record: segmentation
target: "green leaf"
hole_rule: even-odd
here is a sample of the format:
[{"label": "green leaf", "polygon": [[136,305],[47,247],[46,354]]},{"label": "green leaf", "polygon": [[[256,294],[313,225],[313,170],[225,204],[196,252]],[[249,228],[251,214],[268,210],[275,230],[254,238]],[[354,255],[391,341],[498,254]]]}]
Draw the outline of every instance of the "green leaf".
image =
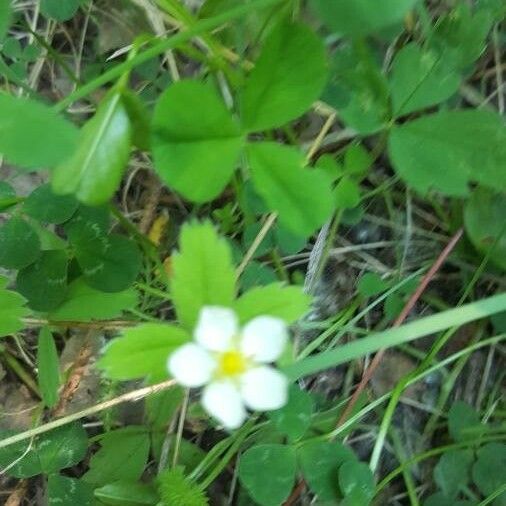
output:
[{"label": "green leaf", "polygon": [[[76,465],[85,457],[88,445],[87,433],[79,423],[65,425],[36,437],[31,445],[29,439],[22,441],[0,449],[0,467],[4,468],[16,461],[15,465],[9,469],[8,475],[18,478],[27,478],[41,474],[51,474],[63,469]],[[12,435],[11,431],[4,435]]]},{"label": "green leaf", "polygon": [[4,181],[0,181],[0,212],[1,212],[11,207],[18,202],[15,189],[8,183]]},{"label": "green leaf", "polygon": [[132,143],[141,150],[146,151],[150,149],[151,129],[151,120],[146,105],[139,96],[130,90],[122,90],[122,101],[129,117],[132,128]]},{"label": "green leaf", "polygon": [[49,184],[45,184],[40,186],[36,189],[28,196],[23,205],[23,210],[26,214],[39,221],[44,222],[58,224],[62,223],[70,219],[77,209],[78,203],[73,196],[62,196],[54,194]]},{"label": "green leaf", "polygon": [[6,34],[11,22],[12,13],[11,0],[0,0],[0,42]]},{"label": "green leaf", "polygon": [[340,34],[358,37],[374,33],[400,22],[403,18],[415,4],[417,0],[382,0],[380,8],[375,0],[312,0],[323,22],[327,24],[329,28]]},{"label": "green leaf", "polygon": [[153,432],[161,432],[163,438],[165,439],[166,433],[166,428],[172,418],[176,413],[183,400],[184,395],[184,391],[182,387],[174,386],[176,387],[153,394],[146,398],[145,403],[146,420]]},{"label": "green leaf", "polygon": [[[436,493],[427,498],[428,499],[424,501],[423,506],[448,506],[448,497],[441,493]],[[450,506],[478,506],[478,503],[474,501],[458,500],[460,501],[453,501]]]},{"label": "green leaf", "polygon": [[466,202],[464,212],[464,220],[466,231],[471,241],[478,250],[486,254],[490,252],[490,260],[502,268],[506,270],[506,225],[504,218],[506,215],[506,194],[502,193],[495,193],[484,188],[477,188],[473,193],[470,199]]},{"label": "green leaf", "polygon": [[39,311],[50,311],[56,308],[65,299],[67,284],[67,271],[68,261],[66,253],[61,250],[49,250],[42,252],[36,262],[19,271],[16,280],[17,289],[28,301],[29,306],[33,309]]},{"label": "green leaf", "polygon": [[88,285],[83,278],[78,278],[69,285],[65,300],[56,310],[51,313],[50,318],[53,321],[79,321],[83,322],[95,320],[103,320],[115,318],[119,316],[126,310],[135,307],[137,303],[137,293],[134,289],[130,289],[114,293],[107,293],[96,290]]},{"label": "green leaf", "polygon": [[344,175],[338,183],[334,190],[335,204],[337,209],[351,209],[356,207],[360,202],[360,186],[352,179]]},{"label": "green leaf", "polygon": [[112,431],[103,435],[100,440],[100,449],[91,457],[89,469],[83,477],[84,480],[94,485],[99,486],[122,480],[129,481],[137,481],[142,474],[147,463],[150,445],[149,434],[143,426],[128,426],[128,427]]},{"label": "green leaf", "polygon": [[14,216],[0,227],[0,266],[10,269],[20,269],[33,263],[40,256],[40,242],[37,234],[33,228],[22,218],[18,216]]},{"label": "green leaf", "polygon": [[15,292],[6,289],[7,279],[1,276],[0,277],[0,337],[7,336],[20,330],[25,327],[21,319],[30,313],[28,309],[24,307],[26,301],[22,296]]},{"label": "green leaf", "polygon": [[320,95],[326,82],[327,72],[325,49],[322,40],[308,27],[302,24],[283,21],[275,27],[266,41],[254,68],[247,79],[240,99],[241,107],[241,119],[244,129],[249,132],[263,130],[281,126],[303,114]]},{"label": "green leaf", "polygon": [[292,447],[273,444],[256,445],[248,450],[241,456],[239,464],[239,479],[250,495],[259,504],[263,506],[279,506],[289,495],[295,483],[296,463],[295,451]]},{"label": "green leaf", "polygon": [[347,447],[340,443],[334,442],[317,441],[304,444],[298,451],[298,457],[302,473],[312,492],[318,495],[321,500],[331,501],[339,498],[338,471],[341,466],[346,462],[356,460],[354,453]]},{"label": "green leaf", "polygon": [[181,232],[179,253],[173,254],[173,276],[171,286],[171,293],[178,318],[182,325],[190,331],[196,323],[201,308],[206,305],[211,305],[232,307],[235,299],[235,271],[232,263],[230,250],[226,241],[220,238],[210,222],[194,223],[184,225]]},{"label": "green leaf", "polygon": [[58,355],[53,337],[50,331],[47,327],[43,327],[39,333],[37,353],[37,359],[38,381],[39,389],[43,400],[46,406],[50,408],[55,406],[59,400],[58,391],[60,384],[59,361]]},{"label": "green leaf", "polygon": [[414,43],[410,43],[402,48],[396,55],[392,64],[392,74],[390,80],[390,87],[392,98],[394,116],[400,116],[441,103],[455,94],[459,89],[461,77],[449,63],[447,58],[437,54],[434,50],[423,50]]},{"label": "green leaf", "polygon": [[[506,444],[494,442],[486,445],[479,449],[477,453],[477,460],[473,467],[472,472],[473,481],[480,491],[486,496],[490,495],[506,483]],[[506,492],[504,492],[492,502],[494,506],[506,506]]]},{"label": "green leaf", "polygon": [[457,7],[444,16],[441,17],[435,25],[433,35],[430,41],[432,45],[438,52],[446,57],[454,69],[465,69],[478,59],[486,48],[486,38],[492,26],[493,20],[489,12],[485,9],[477,9],[473,15],[470,6],[464,3],[459,3]]},{"label": "green leaf", "polygon": [[358,285],[358,292],[364,297],[371,297],[377,295],[385,290],[389,287],[388,283],[381,279],[379,275],[375,273],[365,273],[360,279]]},{"label": "green leaf", "polygon": [[471,466],[474,460],[472,450],[452,450],[444,453],[434,469],[434,480],[445,495],[450,499],[454,499],[457,495],[469,482]]},{"label": "green leaf", "polygon": [[191,339],[185,331],[178,327],[168,324],[146,323],[133,328],[127,329],[123,332],[122,337],[112,340],[107,346],[103,356],[98,363],[98,367],[105,370],[105,374],[110,378],[123,380],[143,377],[148,375],[167,376],[166,362],[170,354],[178,347]]},{"label": "green leaf", "polygon": [[257,316],[266,315],[274,316],[283,319],[286,323],[290,324],[303,316],[309,309],[311,299],[308,295],[304,293],[302,288],[297,286],[285,286],[281,283],[271,283],[269,285],[253,288],[248,291],[240,297],[235,304],[235,309],[240,319],[241,323],[245,323]]},{"label": "green leaf", "polygon": [[124,236],[114,234],[106,235],[91,222],[72,226],[67,228],[69,239],[75,251],[75,256],[85,278],[89,285],[96,289],[106,292],[120,292],[131,286],[140,271],[142,259],[136,243]]},{"label": "green leaf", "polygon": [[460,196],[468,194],[468,182],[477,182],[497,190],[506,190],[506,131],[504,120],[499,115],[481,110],[463,110],[459,111],[447,111],[425,116],[418,119],[393,128],[389,140],[388,151],[395,170],[408,184],[421,193],[426,193],[430,188],[447,195]]},{"label": "green leaf", "polygon": [[48,479],[48,506],[73,506],[77,505],[82,506],[93,506],[93,491],[92,487],[81,480],[55,474],[51,474]]},{"label": "green leaf", "polygon": [[95,114],[82,128],[77,148],[71,156],[57,167],[53,173],[52,184],[53,190],[58,194],[67,194],[74,193],[78,200],[90,206],[95,206],[106,203],[113,195],[119,185],[130,155],[131,139],[131,126],[128,114],[119,93],[113,92],[107,96],[100,104]]},{"label": "green leaf", "polygon": [[[195,81],[185,80],[171,85],[160,97],[155,108],[152,131],[152,144],[155,169],[166,184],[179,192],[185,197],[195,202],[203,202],[211,200],[220,194],[230,179],[235,169],[243,143],[243,138],[237,123],[225,106],[222,100],[210,85]],[[189,107],[189,104],[198,104],[198,107]]]},{"label": "green leaf", "polygon": [[454,441],[459,442],[476,440],[485,431],[485,426],[481,424],[479,414],[469,405],[461,401],[455,401],[451,407],[448,414],[448,426],[450,435]]},{"label": "green leaf", "polygon": [[282,408],[268,413],[269,417],[272,421],[277,430],[287,436],[289,441],[293,442],[299,439],[305,434],[311,423],[311,418],[314,407],[314,403],[310,394],[301,390],[297,386],[293,385],[290,389],[289,394],[289,398],[287,404]]},{"label": "green leaf", "polygon": [[94,493],[96,498],[106,505],[117,506],[149,506],[158,504],[159,498],[153,486],[149,484],[139,483],[132,483],[128,481],[120,481],[114,483],[108,484],[96,489]]},{"label": "green leaf", "polygon": [[[367,504],[374,497],[375,488],[374,477],[368,465],[362,462],[350,460],[343,463],[339,470],[339,484],[341,491],[346,497],[348,496],[359,495],[367,500],[367,503],[363,502],[359,504]],[[347,501],[350,505],[355,503]]]},{"label": "green leaf", "polygon": [[78,9],[80,4],[80,0],[41,0],[40,4],[40,8],[43,15],[61,22],[66,21],[72,18],[76,13]]},{"label": "green leaf", "polygon": [[160,495],[164,504],[174,506],[207,506],[209,503],[202,489],[185,476],[181,467],[177,467],[166,470],[160,474],[158,481],[158,486]]},{"label": "green leaf", "polygon": [[390,111],[388,83],[380,68],[379,63],[374,60],[368,47],[364,45],[360,47],[354,46],[344,46],[335,52],[331,64],[331,77],[322,98],[337,110],[340,117],[346,125],[360,133],[366,135],[374,133],[386,127],[390,120]]},{"label": "green leaf", "polygon": [[300,152],[294,148],[271,142],[253,143],[247,148],[247,152],[253,181],[256,190],[270,207],[279,213],[280,222],[293,232],[299,235],[309,236],[328,219],[333,209],[330,181],[324,173],[317,169],[304,168],[304,158]]},{"label": "green leaf", "polygon": [[365,176],[368,170],[372,165],[374,161],[373,157],[371,155],[363,145],[359,143],[353,143],[346,149],[344,159],[344,170],[348,176],[362,177]]},{"label": "green leaf", "polygon": [[71,154],[77,143],[78,131],[72,124],[56,114],[52,109],[38,102],[22,98],[16,98],[6,94],[0,93],[0,151],[10,163],[26,169],[52,168]]}]

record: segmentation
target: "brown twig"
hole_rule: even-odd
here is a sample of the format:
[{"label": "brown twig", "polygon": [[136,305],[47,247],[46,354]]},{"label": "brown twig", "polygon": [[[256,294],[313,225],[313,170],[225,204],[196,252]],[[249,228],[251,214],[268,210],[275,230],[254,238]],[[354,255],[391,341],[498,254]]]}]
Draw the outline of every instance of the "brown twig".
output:
[{"label": "brown twig", "polygon": [[[464,232],[461,227],[451,239],[419,284],[417,288],[405,305],[403,309],[393,324],[394,328],[400,326],[407,317],[427,287],[455,247]],[[361,394],[364,390],[374,374],[384,355],[385,351],[384,348],[376,354],[368,367],[364,372],[361,380],[337,423],[338,427],[346,421],[353,409]],[[289,498],[285,501],[284,506],[292,506],[305,488],[305,481],[301,479],[294,489]]]},{"label": "brown twig", "polygon": [[24,479],[19,481],[17,485],[13,491],[9,496],[6,501],[5,506],[19,506],[23,500],[28,490],[28,480]]},{"label": "brown twig", "polygon": [[92,345],[90,339],[90,334],[88,334],[79,352],[77,357],[72,366],[68,379],[61,392],[58,403],[52,411],[52,417],[59,417],[63,415],[66,409],[68,403],[72,398],[79,387],[83,376],[87,370],[92,353]]}]

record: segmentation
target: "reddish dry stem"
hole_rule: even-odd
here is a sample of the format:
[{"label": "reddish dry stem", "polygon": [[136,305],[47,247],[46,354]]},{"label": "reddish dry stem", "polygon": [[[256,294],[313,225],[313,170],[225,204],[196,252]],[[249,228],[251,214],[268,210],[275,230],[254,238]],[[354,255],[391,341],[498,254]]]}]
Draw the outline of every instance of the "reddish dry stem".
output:
[{"label": "reddish dry stem", "polygon": [[[393,324],[394,328],[400,326],[405,320],[427,287],[455,247],[462,236],[463,230],[461,227],[451,239],[419,284],[416,290],[409,299],[401,312]],[[385,351],[384,348],[376,354],[368,367],[364,372],[361,380],[337,423],[337,428],[346,421],[353,409],[361,394],[367,386],[384,355]],[[292,506],[305,488],[305,483],[302,479],[296,486],[290,496],[284,504],[284,506]]]}]

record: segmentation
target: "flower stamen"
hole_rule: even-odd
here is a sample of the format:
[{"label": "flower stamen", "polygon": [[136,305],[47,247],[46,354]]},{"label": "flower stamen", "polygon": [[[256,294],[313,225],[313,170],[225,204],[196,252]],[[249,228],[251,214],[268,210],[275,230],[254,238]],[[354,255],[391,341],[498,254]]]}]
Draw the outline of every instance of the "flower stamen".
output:
[{"label": "flower stamen", "polygon": [[227,351],[221,354],[219,358],[218,372],[220,376],[235,376],[241,374],[245,372],[247,368],[247,360],[240,352],[235,350],[230,350],[232,351]]}]

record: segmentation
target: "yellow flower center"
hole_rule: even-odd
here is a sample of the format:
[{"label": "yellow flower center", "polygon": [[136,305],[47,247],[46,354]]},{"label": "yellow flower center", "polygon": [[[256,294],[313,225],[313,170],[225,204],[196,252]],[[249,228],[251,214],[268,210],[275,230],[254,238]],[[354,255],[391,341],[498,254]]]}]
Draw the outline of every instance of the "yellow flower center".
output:
[{"label": "yellow flower center", "polygon": [[237,351],[227,351],[220,356],[219,361],[219,373],[224,376],[232,376],[237,375],[242,373],[246,370],[247,364],[245,357],[241,353]]}]

